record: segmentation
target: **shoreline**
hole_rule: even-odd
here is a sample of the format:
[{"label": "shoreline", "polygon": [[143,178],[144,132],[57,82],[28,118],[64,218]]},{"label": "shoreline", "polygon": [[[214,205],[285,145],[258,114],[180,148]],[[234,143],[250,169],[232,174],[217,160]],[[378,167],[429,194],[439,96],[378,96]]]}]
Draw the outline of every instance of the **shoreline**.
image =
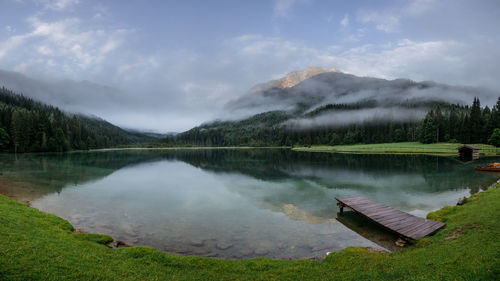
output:
[{"label": "shoreline", "polygon": [[[228,150],[239,149],[243,150],[258,149],[289,149],[292,147],[282,146],[267,146],[261,147],[241,146],[213,147],[199,146],[201,147],[193,146],[181,146],[177,147],[138,147],[116,148],[110,148],[98,149],[86,150],[89,152],[98,152],[128,150],[220,150]],[[77,152],[86,152],[82,150]]]},{"label": "shoreline", "polygon": [[[458,156],[457,148],[462,144],[454,143],[445,143],[423,144],[415,142],[404,142],[402,143],[391,143],[369,144],[338,145],[334,146],[324,145],[315,145],[308,147],[293,147],[291,150],[301,152],[315,152],[332,153],[355,154],[380,154],[403,155],[421,155],[444,156]],[[480,157],[500,156],[500,148],[496,148],[492,146],[483,144],[474,144],[480,146]]]},{"label": "shoreline", "polygon": [[[25,195],[30,195],[31,191],[25,191],[20,195],[16,195],[9,191],[10,186],[16,189],[23,188],[5,179],[0,174],[0,197],[4,196],[14,201],[25,205],[29,208],[45,214],[55,216],[64,221],[71,226],[73,233],[95,236],[96,235],[104,237],[106,242],[105,245],[113,249],[125,247],[149,247],[153,248],[157,251],[167,254],[188,257],[215,258],[229,261],[262,258],[287,261],[300,260],[304,259],[321,261],[325,259],[326,255],[321,257],[309,256],[305,256],[296,258],[284,257],[280,258],[260,257],[230,258],[215,257],[208,255],[188,255],[159,249],[152,246],[144,245],[136,245],[132,242],[122,239],[124,240],[115,239],[111,233],[98,233],[88,232],[85,230],[85,226],[81,225],[74,226],[70,219],[64,218],[56,214],[38,209],[39,208],[33,206],[32,201],[38,200]],[[369,246],[365,247],[359,246],[355,246],[361,248],[366,248],[369,252],[386,253],[396,252],[385,248],[385,247],[374,242],[376,246]],[[344,249],[334,250],[330,250],[333,252],[343,251],[345,248]]]},{"label": "shoreline", "polygon": [[[249,146],[164,146],[166,147],[158,146],[153,147],[143,146],[119,147],[83,150],[76,150],[64,152],[29,152],[18,155],[29,154],[50,154],[55,153],[59,154],[70,153],[101,152],[116,151],[124,151],[128,150],[133,151],[152,151],[196,150],[242,150],[265,149],[288,149],[295,152],[324,153],[355,154],[377,154],[400,155],[425,155],[449,157],[457,155],[457,147],[462,145],[458,143],[440,143],[424,144],[416,142],[404,142],[400,143],[383,143],[367,144],[335,145],[289,146],[263,146],[259,147]],[[473,144],[481,147],[480,157],[489,157],[500,156],[500,148],[496,148],[490,145],[484,144]],[[6,153],[12,154],[10,151]]]},{"label": "shoreline", "polygon": [[[426,279],[446,279],[493,280],[496,273],[494,258],[495,249],[500,249],[495,231],[499,233],[500,185],[497,181],[467,198],[462,206],[447,206],[437,211],[429,213],[428,218],[446,222],[447,226],[432,236],[422,238],[413,245],[394,253],[377,253],[361,247],[349,247],[343,250],[332,252],[322,261],[303,259],[289,261],[266,258],[257,258],[238,260],[232,260],[168,254],[150,247],[139,246],[111,249],[104,245],[114,240],[108,235],[85,233],[78,233],[68,221],[54,215],[42,212],[4,196],[0,196],[0,266],[0,276],[9,279],[28,279],[41,280],[65,278],[86,280],[97,279],[197,279],[284,279],[288,280],[317,279],[327,276],[339,280],[358,280],[373,279],[388,280],[409,278]],[[471,264],[471,255],[475,262]]]},{"label": "shoreline", "polygon": [[[0,174],[0,196],[2,194],[11,199],[28,205],[28,207],[35,208],[31,206],[32,198],[25,195],[29,195],[33,192],[28,190],[25,193],[20,195],[9,192],[9,187],[15,185],[6,179]],[[499,180],[494,182],[483,188],[480,188],[478,192],[470,194],[472,195],[482,192],[494,186],[496,182],[500,182],[500,173],[499,175]],[[73,229],[78,229],[80,233],[93,234],[89,232],[83,232],[82,229],[85,230],[85,226],[78,225],[78,228],[72,225]],[[124,240],[122,241],[112,239],[115,241],[119,241],[122,244],[133,245],[133,240],[132,242]],[[97,151],[105,151],[124,150],[122,149],[104,149],[100,150],[94,150]],[[214,147],[211,149],[232,149],[232,147]],[[171,254],[177,254],[167,251],[157,249],[159,251]],[[201,147],[200,146],[192,149],[205,149],[207,148]],[[148,148],[136,148],[139,150],[148,150]],[[337,153],[342,153],[351,154],[346,152],[334,152]],[[379,244],[377,246],[381,248],[385,247]],[[272,149],[276,149],[276,147],[266,147]],[[440,209],[429,212],[431,213],[440,210]],[[66,220],[71,224],[71,223],[68,219],[60,218]],[[312,152],[323,152],[321,151],[309,151]],[[295,258],[298,259],[306,258],[307,257]],[[102,233],[106,235],[111,235],[106,233]],[[332,250],[335,251],[343,251],[342,250]],[[123,148],[127,150],[131,148]],[[168,148],[171,149],[178,149],[176,148]],[[184,147],[179,149],[185,149]],[[243,149],[248,149],[247,147]],[[379,152],[375,154],[380,154]],[[56,214],[48,213],[54,215]]]},{"label": "shoreline", "polygon": [[[98,233],[100,234],[86,232],[80,227],[77,228],[73,226],[69,220],[63,218],[58,216],[58,215],[39,210],[31,205],[31,200],[28,200],[28,197],[22,196],[15,196],[9,193],[5,194],[2,192],[0,192],[0,196],[4,196],[14,201],[19,203],[24,204],[28,207],[43,213],[55,216],[67,222],[72,228],[74,233],[79,233],[93,235],[102,235],[109,236],[112,240],[105,244],[112,248],[116,248],[120,245],[127,247],[143,247],[143,245],[135,245],[129,242],[115,239],[109,234],[105,233]],[[477,194],[482,193],[490,189],[500,187],[500,173],[499,178],[491,183],[479,189],[476,193],[472,193],[469,197],[464,197],[463,200],[470,198]],[[360,248],[365,248],[371,251],[382,253],[393,253],[397,251],[388,251],[383,250],[383,246],[376,244],[381,248],[365,247],[357,247]],[[157,249],[155,250],[168,254],[183,256],[187,256],[185,255],[179,254]],[[438,212],[445,208],[451,206],[444,206],[437,210],[429,212],[427,215]],[[7,184],[13,184],[7,182],[9,181],[0,178],[0,185]],[[278,260],[293,260],[310,259],[312,258],[306,257],[295,259],[275,259]],[[352,248],[354,246],[349,246],[340,250],[334,250],[331,252],[339,252],[343,251],[348,248]],[[219,258],[225,260],[245,260],[243,259],[229,259]],[[116,247],[110,246],[113,242],[117,245]],[[2,186],[0,186],[0,190],[2,190]],[[151,247],[150,245],[145,247]],[[204,257],[203,255],[198,257]],[[273,257],[268,259],[274,259]],[[459,204],[455,205],[458,206]]]},{"label": "shoreline", "polygon": [[[100,152],[117,151],[134,150],[138,151],[157,150],[240,150],[263,149],[290,149],[293,147],[287,146],[266,146],[262,147],[240,146],[214,147],[199,147],[189,146],[167,147],[142,147],[139,146],[135,147],[124,147],[106,148],[83,150],[75,150],[60,152],[55,151],[39,152],[35,152],[17,153],[17,155],[48,154],[66,154],[77,153]],[[16,155],[15,153],[11,152],[0,152],[0,154],[7,154]]]}]

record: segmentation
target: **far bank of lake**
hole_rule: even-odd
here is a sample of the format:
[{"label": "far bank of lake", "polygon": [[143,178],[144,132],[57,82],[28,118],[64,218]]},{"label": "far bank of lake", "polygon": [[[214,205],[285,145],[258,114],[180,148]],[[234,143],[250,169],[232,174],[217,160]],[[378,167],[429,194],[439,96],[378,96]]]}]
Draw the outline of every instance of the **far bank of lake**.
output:
[{"label": "far bank of lake", "polygon": [[[315,145],[306,147],[298,146],[292,149],[296,151],[311,152],[349,153],[372,154],[415,154],[456,156],[458,147],[462,146],[462,144],[454,143],[440,143],[424,144],[417,142],[401,142],[399,143],[360,144],[327,146],[329,145]],[[473,144],[480,148],[481,155],[486,156],[493,156],[500,155],[500,148],[497,148],[491,145],[481,144]]]}]

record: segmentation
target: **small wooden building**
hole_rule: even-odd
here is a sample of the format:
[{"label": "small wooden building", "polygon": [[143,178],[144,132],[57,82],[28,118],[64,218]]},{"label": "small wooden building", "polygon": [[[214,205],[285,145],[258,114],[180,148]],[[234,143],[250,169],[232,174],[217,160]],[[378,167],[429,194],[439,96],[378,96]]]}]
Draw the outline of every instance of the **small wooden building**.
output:
[{"label": "small wooden building", "polygon": [[479,152],[480,148],[476,146],[470,145],[464,145],[462,146],[457,148],[460,157],[463,158],[470,158],[475,159],[479,158]]}]

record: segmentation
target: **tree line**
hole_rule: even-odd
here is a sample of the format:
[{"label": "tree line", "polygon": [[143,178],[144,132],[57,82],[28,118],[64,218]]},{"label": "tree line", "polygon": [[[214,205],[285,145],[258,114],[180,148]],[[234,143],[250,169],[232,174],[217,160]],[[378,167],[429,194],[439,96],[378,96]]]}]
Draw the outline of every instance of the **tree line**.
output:
[{"label": "tree line", "polygon": [[472,106],[464,106],[452,105],[443,108],[439,106],[430,111],[422,121],[419,126],[419,141],[423,143],[446,142],[475,143],[489,143],[500,147],[500,141],[496,135],[500,134],[500,96],[498,101],[491,109],[487,106],[481,108],[480,102],[479,98],[474,98]]}]

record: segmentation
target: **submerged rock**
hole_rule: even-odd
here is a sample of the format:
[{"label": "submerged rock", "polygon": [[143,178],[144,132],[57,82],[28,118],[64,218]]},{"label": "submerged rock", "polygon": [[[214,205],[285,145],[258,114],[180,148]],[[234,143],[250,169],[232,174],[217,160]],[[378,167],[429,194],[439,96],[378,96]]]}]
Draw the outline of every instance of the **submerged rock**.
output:
[{"label": "submerged rock", "polygon": [[217,257],[218,254],[216,253],[211,252],[207,253],[199,256],[208,257]]},{"label": "submerged rock", "polygon": [[193,246],[197,247],[201,247],[205,245],[205,240],[192,240],[190,244]]},{"label": "submerged rock", "polygon": [[462,198],[458,201],[456,205],[459,206],[460,206],[466,203],[467,199],[468,198],[464,197]]},{"label": "submerged rock", "polygon": [[292,204],[284,204],[281,209],[281,211],[289,217],[294,220],[297,220],[304,221],[311,224],[318,224],[323,223],[328,220],[324,218],[312,215],[305,211]]},{"label": "submerged rock", "polygon": [[241,251],[240,250],[240,254],[244,256],[249,256],[254,254],[254,251],[250,249],[245,249]]},{"label": "submerged rock", "polygon": [[281,250],[287,248],[287,245],[284,243],[278,243],[277,246],[277,248]]},{"label": "submerged rock", "polygon": [[264,248],[259,248],[255,250],[255,254],[260,256],[265,255],[269,253],[269,250]]},{"label": "submerged rock", "polygon": [[324,244],[315,245],[311,247],[312,249],[312,251],[320,251],[330,249],[334,249],[336,248],[334,243],[322,243]]},{"label": "submerged rock", "polygon": [[216,244],[216,248],[220,250],[225,250],[230,248],[233,247],[233,244],[224,242],[219,242]]},{"label": "submerged rock", "polygon": [[128,247],[132,247],[133,245],[129,243],[119,240],[115,240],[107,244],[106,245],[111,248],[115,248]]}]

